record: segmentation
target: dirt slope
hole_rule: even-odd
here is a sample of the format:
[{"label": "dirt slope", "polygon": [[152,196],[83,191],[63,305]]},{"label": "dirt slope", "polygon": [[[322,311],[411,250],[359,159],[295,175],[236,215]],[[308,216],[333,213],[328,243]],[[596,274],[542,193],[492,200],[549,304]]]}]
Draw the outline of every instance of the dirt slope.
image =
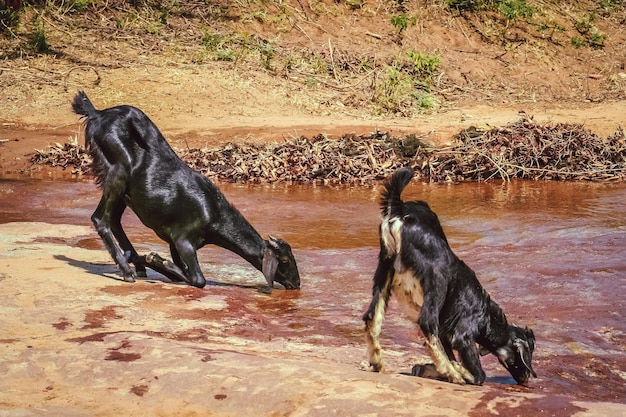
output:
[{"label": "dirt slope", "polygon": [[[594,2],[528,2],[536,9],[532,18],[503,19],[499,13],[459,13],[438,2],[413,1],[398,3],[380,0],[375,2],[225,2],[207,7],[185,2],[169,8],[153,2],[135,10],[123,2],[109,2],[107,7],[93,3],[81,11],[62,6],[23,10],[20,24],[0,37],[0,163],[4,172],[25,165],[24,155],[55,141],[63,142],[80,134],[76,116],[71,113],[68,105],[76,90],[85,89],[99,108],[131,103],[143,109],[172,140],[196,146],[233,140],[277,140],[294,135],[364,133],[376,130],[429,134],[434,143],[447,143],[452,135],[468,125],[501,125],[515,120],[520,109],[542,121],[582,122],[604,136],[624,124],[624,100],[626,93],[624,5],[609,10]],[[419,52],[440,58],[440,66],[426,82],[435,106],[424,110],[392,89],[390,70],[406,70],[407,53]],[[604,34],[602,46],[572,46],[573,39],[586,40],[591,36],[576,29],[584,22],[589,32]],[[411,21],[400,34],[391,19],[404,14]],[[33,47],[35,35],[44,33],[45,49]],[[395,111],[381,109],[383,99],[395,99]],[[211,40],[219,39],[220,44],[212,48]]]}]

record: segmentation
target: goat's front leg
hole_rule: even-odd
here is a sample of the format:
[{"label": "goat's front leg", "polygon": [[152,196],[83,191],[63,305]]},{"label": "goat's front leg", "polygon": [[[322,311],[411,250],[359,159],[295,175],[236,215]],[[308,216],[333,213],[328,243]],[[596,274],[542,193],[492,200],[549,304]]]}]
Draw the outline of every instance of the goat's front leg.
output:
[{"label": "goat's front leg", "polygon": [[463,369],[470,373],[472,377],[471,380],[464,375],[464,377],[468,383],[479,385],[482,385],[486,378],[486,375],[481,365],[480,360],[479,350],[476,344],[473,340],[468,340],[464,345],[458,348],[458,350]]},{"label": "goat's front leg", "polygon": [[381,331],[387,305],[390,296],[393,273],[392,263],[390,259],[379,262],[374,278],[373,298],[366,312],[362,317],[365,323],[366,339],[368,347],[369,362],[375,372],[380,372],[384,371],[384,364],[382,358],[382,349],[379,342],[379,338]]},{"label": "goat's front leg", "polygon": [[426,337],[426,344],[435,367],[438,373],[446,378],[450,382],[458,384],[474,383],[474,377],[459,363],[455,361],[451,361],[446,353],[438,336],[430,335]]},{"label": "goat's front leg", "polygon": [[172,251],[172,255],[174,259],[175,264],[182,268],[186,282],[191,285],[202,289],[206,284],[206,280],[201,270],[197,257],[196,248],[187,240],[179,240],[174,243],[175,251]]},{"label": "goat's front leg", "polygon": [[424,288],[424,302],[421,309],[418,323],[426,339],[426,345],[437,372],[451,382],[459,384],[474,383],[474,378],[461,364],[455,361],[451,347],[447,342],[445,348],[439,336],[439,315],[445,301],[446,289],[439,287],[437,283],[443,282],[435,274],[424,277],[423,282],[430,283],[428,287]]}]

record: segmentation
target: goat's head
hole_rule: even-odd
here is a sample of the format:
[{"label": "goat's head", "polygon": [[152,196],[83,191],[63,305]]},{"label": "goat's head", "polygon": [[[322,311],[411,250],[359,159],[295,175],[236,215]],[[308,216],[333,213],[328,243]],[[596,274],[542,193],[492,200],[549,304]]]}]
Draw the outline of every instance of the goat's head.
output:
[{"label": "goat's head", "polygon": [[509,339],[507,345],[498,348],[496,353],[500,362],[511,374],[518,384],[523,385],[527,382],[531,375],[536,378],[538,377],[532,367],[532,356],[535,345],[535,339],[533,331],[527,327],[523,329],[514,325],[509,325]]},{"label": "goat's head", "polygon": [[300,289],[300,278],[296,262],[289,244],[283,240],[275,238],[271,234],[266,242],[266,248],[263,255],[262,270],[270,289],[273,287],[273,282],[275,281],[281,284],[287,289]]}]

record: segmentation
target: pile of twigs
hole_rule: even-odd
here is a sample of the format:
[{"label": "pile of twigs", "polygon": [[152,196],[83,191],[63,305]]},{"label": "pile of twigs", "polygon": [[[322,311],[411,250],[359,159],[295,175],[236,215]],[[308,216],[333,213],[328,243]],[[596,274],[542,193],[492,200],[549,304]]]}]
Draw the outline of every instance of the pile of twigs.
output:
[{"label": "pile of twigs", "polygon": [[43,150],[36,149],[34,154],[30,160],[31,164],[46,165],[53,167],[58,167],[64,169],[70,169],[72,174],[91,174],[91,167],[92,161],[91,157],[86,151],[83,146],[78,145],[74,143],[68,143],[64,144],[56,143]]},{"label": "pile of twigs", "polygon": [[[272,183],[279,182],[338,184],[366,184],[383,179],[400,166],[413,166],[422,181],[439,182],[486,181],[492,179],[509,180],[515,178],[524,179],[618,181],[626,180],[626,140],[622,128],[604,140],[578,124],[541,125],[524,116],[519,122],[488,130],[467,129],[457,135],[458,145],[443,149],[429,149],[421,144],[419,136],[411,135],[400,138],[379,132],[366,136],[345,135],[338,139],[329,139],[322,135],[311,138],[300,137],[286,142],[259,145],[231,143],[217,149],[192,149],[178,150],[179,155],[189,165],[210,178],[223,181]],[[34,164],[44,164],[66,168],[71,167],[73,173],[90,174],[90,159],[81,146],[56,144],[46,151],[37,151],[30,161]]]},{"label": "pile of twigs", "polygon": [[415,158],[417,149],[424,153],[423,148],[414,146],[417,137],[411,136],[401,139],[391,137],[385,133],[378,132],[366,137],[362,136],[345,135],[338,139],[329,139],[322,135],[311,138],[300,137],[286,143],[263,145],[237,144],[231,143],[222,148],[209,150],[191,149],[185,150],[180,153],[182,159],[195,169],[209,177],[227,181],[246,182],[280,182],[342,184],[364,184],[383,179],[392,171],[406,164],[410,160],[403,154],[408,142],[413,150],[411,157]]},{"label": "pile of twigs", "polygon": [[540,180],[618,180],[622,181],[626,179],[626,141],[623,129],[619,129],[610,137],[602,138],[585,129],[581,124],[557,124],[553,126],[537,124],[527,117],[523,117],[520,121],[501,128],[496,128],[480,133],[473,129],[463,131],[456,136],[461,144],[449,150],[443,150],[433,154],[435,171],[430,172],[431,180],[438,181],[445,179],[459,181],[471,179],[480,181],[495,178],[506,180],[513,178]]}]

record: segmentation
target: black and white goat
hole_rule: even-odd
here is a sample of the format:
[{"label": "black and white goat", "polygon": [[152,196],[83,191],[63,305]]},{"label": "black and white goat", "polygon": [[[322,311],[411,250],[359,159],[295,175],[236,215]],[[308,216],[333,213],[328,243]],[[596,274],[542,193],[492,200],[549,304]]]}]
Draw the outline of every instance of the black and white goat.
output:
[{"label": "black and white goat", "polygon": [[[415,173],[409,168],[402,168],[395,172],[386,183],[381,198],[382,220],[379,231],[380,241],[379,261],[373,280],[373,298],[364,317],[370,364],[376,372],[384,369],[379,338],[387,305],[392,292],[398,300],[411,320],[417,323],[425,336],[427,348],[434,364],[414,367],[413,373],[422,376],[425,369],[428,373],[435,367],[435,377],[459,384],[467,383],[481,385],[486,377],[481,365],[479,354],[493,353],[519,384],[525,384],[531,375],[536,376],[531,364],[535,341],[532,330],[508,324],[505,314],[484,290],[472,270],[451,251],[437,216],[424,201],[402,202],[401,193]],[[459,353],[460,363],[456,360],[454,349]]]},{"label": "black and white goat", "polygon": [[[94,172],[102,191],[102,198],[91,218],[106,247],[121,270],[125,281],[133,282],[137,276],[145,276],[147,266],[173,279],[201,288],[207,284],[198,262],[196,250],[208,244],[215,244],[236,253],[262,272],[270,289],[275,281],[290,289],[300,288],[299,272],[290,246],[285,241],[271,237],[265,241],[236,208],[229,203],[217,187],[205,177],[188,166],[177,156],[154,123],[140,110],[131,106],[119,106],[98,111],[83,92],[79,92],[72,102],[73,112],[84,117],[86,146],[93,159]],[[173,263],[162,259],[157,255],[139,256],[122,229],[121,216],[128,205],[143,223],[169,244]],[[134,263],[136,272],[131,269],[129,263]]]}]

